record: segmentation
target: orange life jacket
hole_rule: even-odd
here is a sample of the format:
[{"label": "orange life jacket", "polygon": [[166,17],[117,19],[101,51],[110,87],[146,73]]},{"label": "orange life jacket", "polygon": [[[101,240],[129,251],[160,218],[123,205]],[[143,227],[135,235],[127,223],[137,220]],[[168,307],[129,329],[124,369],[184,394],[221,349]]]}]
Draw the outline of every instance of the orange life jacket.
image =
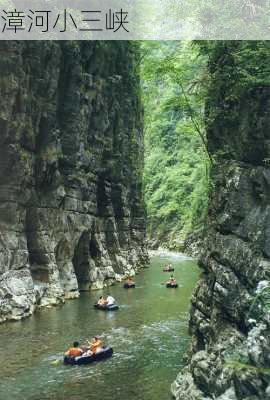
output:
[{"label": "orange life jacket", "polygon": [[102,347],[102,341],[100,340],[99,340],[95,341],[95,342],[91,344],[90,350],[94,353],[96,353],[98,349]]},{"label": "orange life jacket", "polygon": [[68,352],[68,356],[71,357],[77,357],[81,355],[82,353],[81,349],[79,348],[73,347],[69,349]]}]

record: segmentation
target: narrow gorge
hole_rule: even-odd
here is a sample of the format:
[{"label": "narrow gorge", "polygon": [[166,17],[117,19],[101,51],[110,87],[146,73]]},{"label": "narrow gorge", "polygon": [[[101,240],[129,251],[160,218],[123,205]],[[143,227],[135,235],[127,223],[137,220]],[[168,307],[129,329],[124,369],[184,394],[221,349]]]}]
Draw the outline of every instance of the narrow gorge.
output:
[{"label": "narrow gorge", "polygon": [[[183,400],[270,400],[270,76],[270,42],[226,41],[201,42],[55,41],[0,41],[0,322],[20,321],[14,324],[1,324],[0,330],[7,344],[0,361],[9,399],[23,400],[31,393],[29,400],[40,400],[39,381],[48,400],[72,396],[64,400],[114,399],[127,398],[134,400]],[[63,348],[74,340],[87,341],[98,334],[115,351],[112,359],[93,368],[92,376],[85,367],[75,374],[63,365]],[[158,250],[151,259],[151,267],[138,276],[129,291],[113,283],[134,275],[149,263],[147,244]],[[108,297],[98,311],[96,302],[101,294],[117,297],[116,313],[110,313]],[[22,337],[30,348],[33,340],[33,358],[21,355]],[[183,254],[166,252],[161,246],[177,251],[187,250],[199,257],[198,262]],[[57,361],[62,369],[57,377],[50,363]],[[45,307],[52,308],[48,313],[40,312],[22,322],[37,310]],[[14,394],[13,374],[19,376],[18,391]],[[79,297],[59,310],[51,307]],[[16,357],[21,361],[15,369]]]},{"label": "narrow gorge", "polygon": [[66,298],[79,297],[79,289],[100,288],[128,274],[133,275],[135,271],[146,263],[144,206],[142,198],[143,134],[142,108],[139,96],[139,79],[136,71],[137,57],[135,45],[127,42],[2,42],[0,46],[1,55],[0,63],[0,235],[0,321],[16,320],[31,314],[37,307],[60,303]]}]

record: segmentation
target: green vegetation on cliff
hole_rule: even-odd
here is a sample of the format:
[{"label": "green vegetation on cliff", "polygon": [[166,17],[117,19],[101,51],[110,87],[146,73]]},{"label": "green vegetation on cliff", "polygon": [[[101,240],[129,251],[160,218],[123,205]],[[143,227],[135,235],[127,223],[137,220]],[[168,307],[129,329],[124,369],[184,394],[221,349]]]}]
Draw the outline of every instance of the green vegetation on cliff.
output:
[{"label": "green vegetation on cliff", "polygon": [[143,99],[145,111],[145,160],[144,179],[145,197],[148,219],[148,234],[150,238],[157,238],[160,242],[172,247],[177,247],[188,234],[199,228],[205,216],[207,207],[208,167],[209,160],[206,149],[203,115],[203,108],[206,56],[199,54],[198,47],[191,43],[179,42],[142,42],[142,51],[141,75],[143,91]]}]

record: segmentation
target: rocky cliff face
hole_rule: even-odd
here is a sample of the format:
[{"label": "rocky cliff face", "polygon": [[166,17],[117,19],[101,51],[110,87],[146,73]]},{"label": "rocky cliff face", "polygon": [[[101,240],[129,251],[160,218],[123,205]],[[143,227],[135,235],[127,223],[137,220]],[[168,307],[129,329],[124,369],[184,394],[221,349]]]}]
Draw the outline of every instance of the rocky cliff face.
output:
[{"label": "rocky cliff face", "polygon": [[269,72],[265,76],[261,76],[267,68],[270,54],[269,45],[265,43],[236,43],[218,43],[209,64],[209,70],[212,80],[206,109],[208,141],[209,149],[213,159],[209,212],[204,249],[200,262],[202,276],[193,296],[190,321],[192,340],[187,366],[179,375],[172,386],[172,391],[175,398],[181,400],[204,400],[208,399],[227,400],[240,400],[270,399],[270,228],[270,170],[269,166],[270,150],[270,107]]},{"label": "rocky cliff face", "polygon": [[126,42],[0,42],[0,220],[0,322],[11,319],[19,319],[32,313],[37,306],[60,303],[65,298],[77,297],[80,290],[101,287],[126,274],[132,274],[146,262],[144,214],[141,189],[141,177],[143,161],[142,111],[138,93],[138,79],[136,71],[136,54],[132,45]]}]

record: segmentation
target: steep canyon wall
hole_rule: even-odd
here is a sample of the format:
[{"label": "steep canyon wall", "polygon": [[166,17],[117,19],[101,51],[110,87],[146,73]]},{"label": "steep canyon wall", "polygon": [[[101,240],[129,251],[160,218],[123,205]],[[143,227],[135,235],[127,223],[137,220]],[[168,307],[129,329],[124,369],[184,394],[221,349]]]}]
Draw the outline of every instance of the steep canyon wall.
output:
[{"label": "steep canyon wall", "polygon": [[0,42],[0,264],[0,322],[11,319],[19,319],[31,314],[37,306],[56,304],[67,298],[77,297],[80,289],[99,288],[124,275],[132,274],[146,262],[144,209],[141,182],[143,159],[142,111],[139,95],[139,81],[136,70],[137,56],[132,44],[125,42]]},{"label": "steep canyon wall", "polygon": [[208,220],[205,228],[206,236],[200,264],[202,275],[192,299],[190,322],[192,341],[187,364],[172,386],[172,391],[175,398],[181,400],[204,400],[208,399],[229,400],[240,400],[270,399],[270,290],[269,286],[270,270],[270,108],[269,59],[270,49],[268,43],[219,42],[212,53],[208,68],[211,80],[206,106],[206,120],[209,151],[212,157],[210,197]]}]

